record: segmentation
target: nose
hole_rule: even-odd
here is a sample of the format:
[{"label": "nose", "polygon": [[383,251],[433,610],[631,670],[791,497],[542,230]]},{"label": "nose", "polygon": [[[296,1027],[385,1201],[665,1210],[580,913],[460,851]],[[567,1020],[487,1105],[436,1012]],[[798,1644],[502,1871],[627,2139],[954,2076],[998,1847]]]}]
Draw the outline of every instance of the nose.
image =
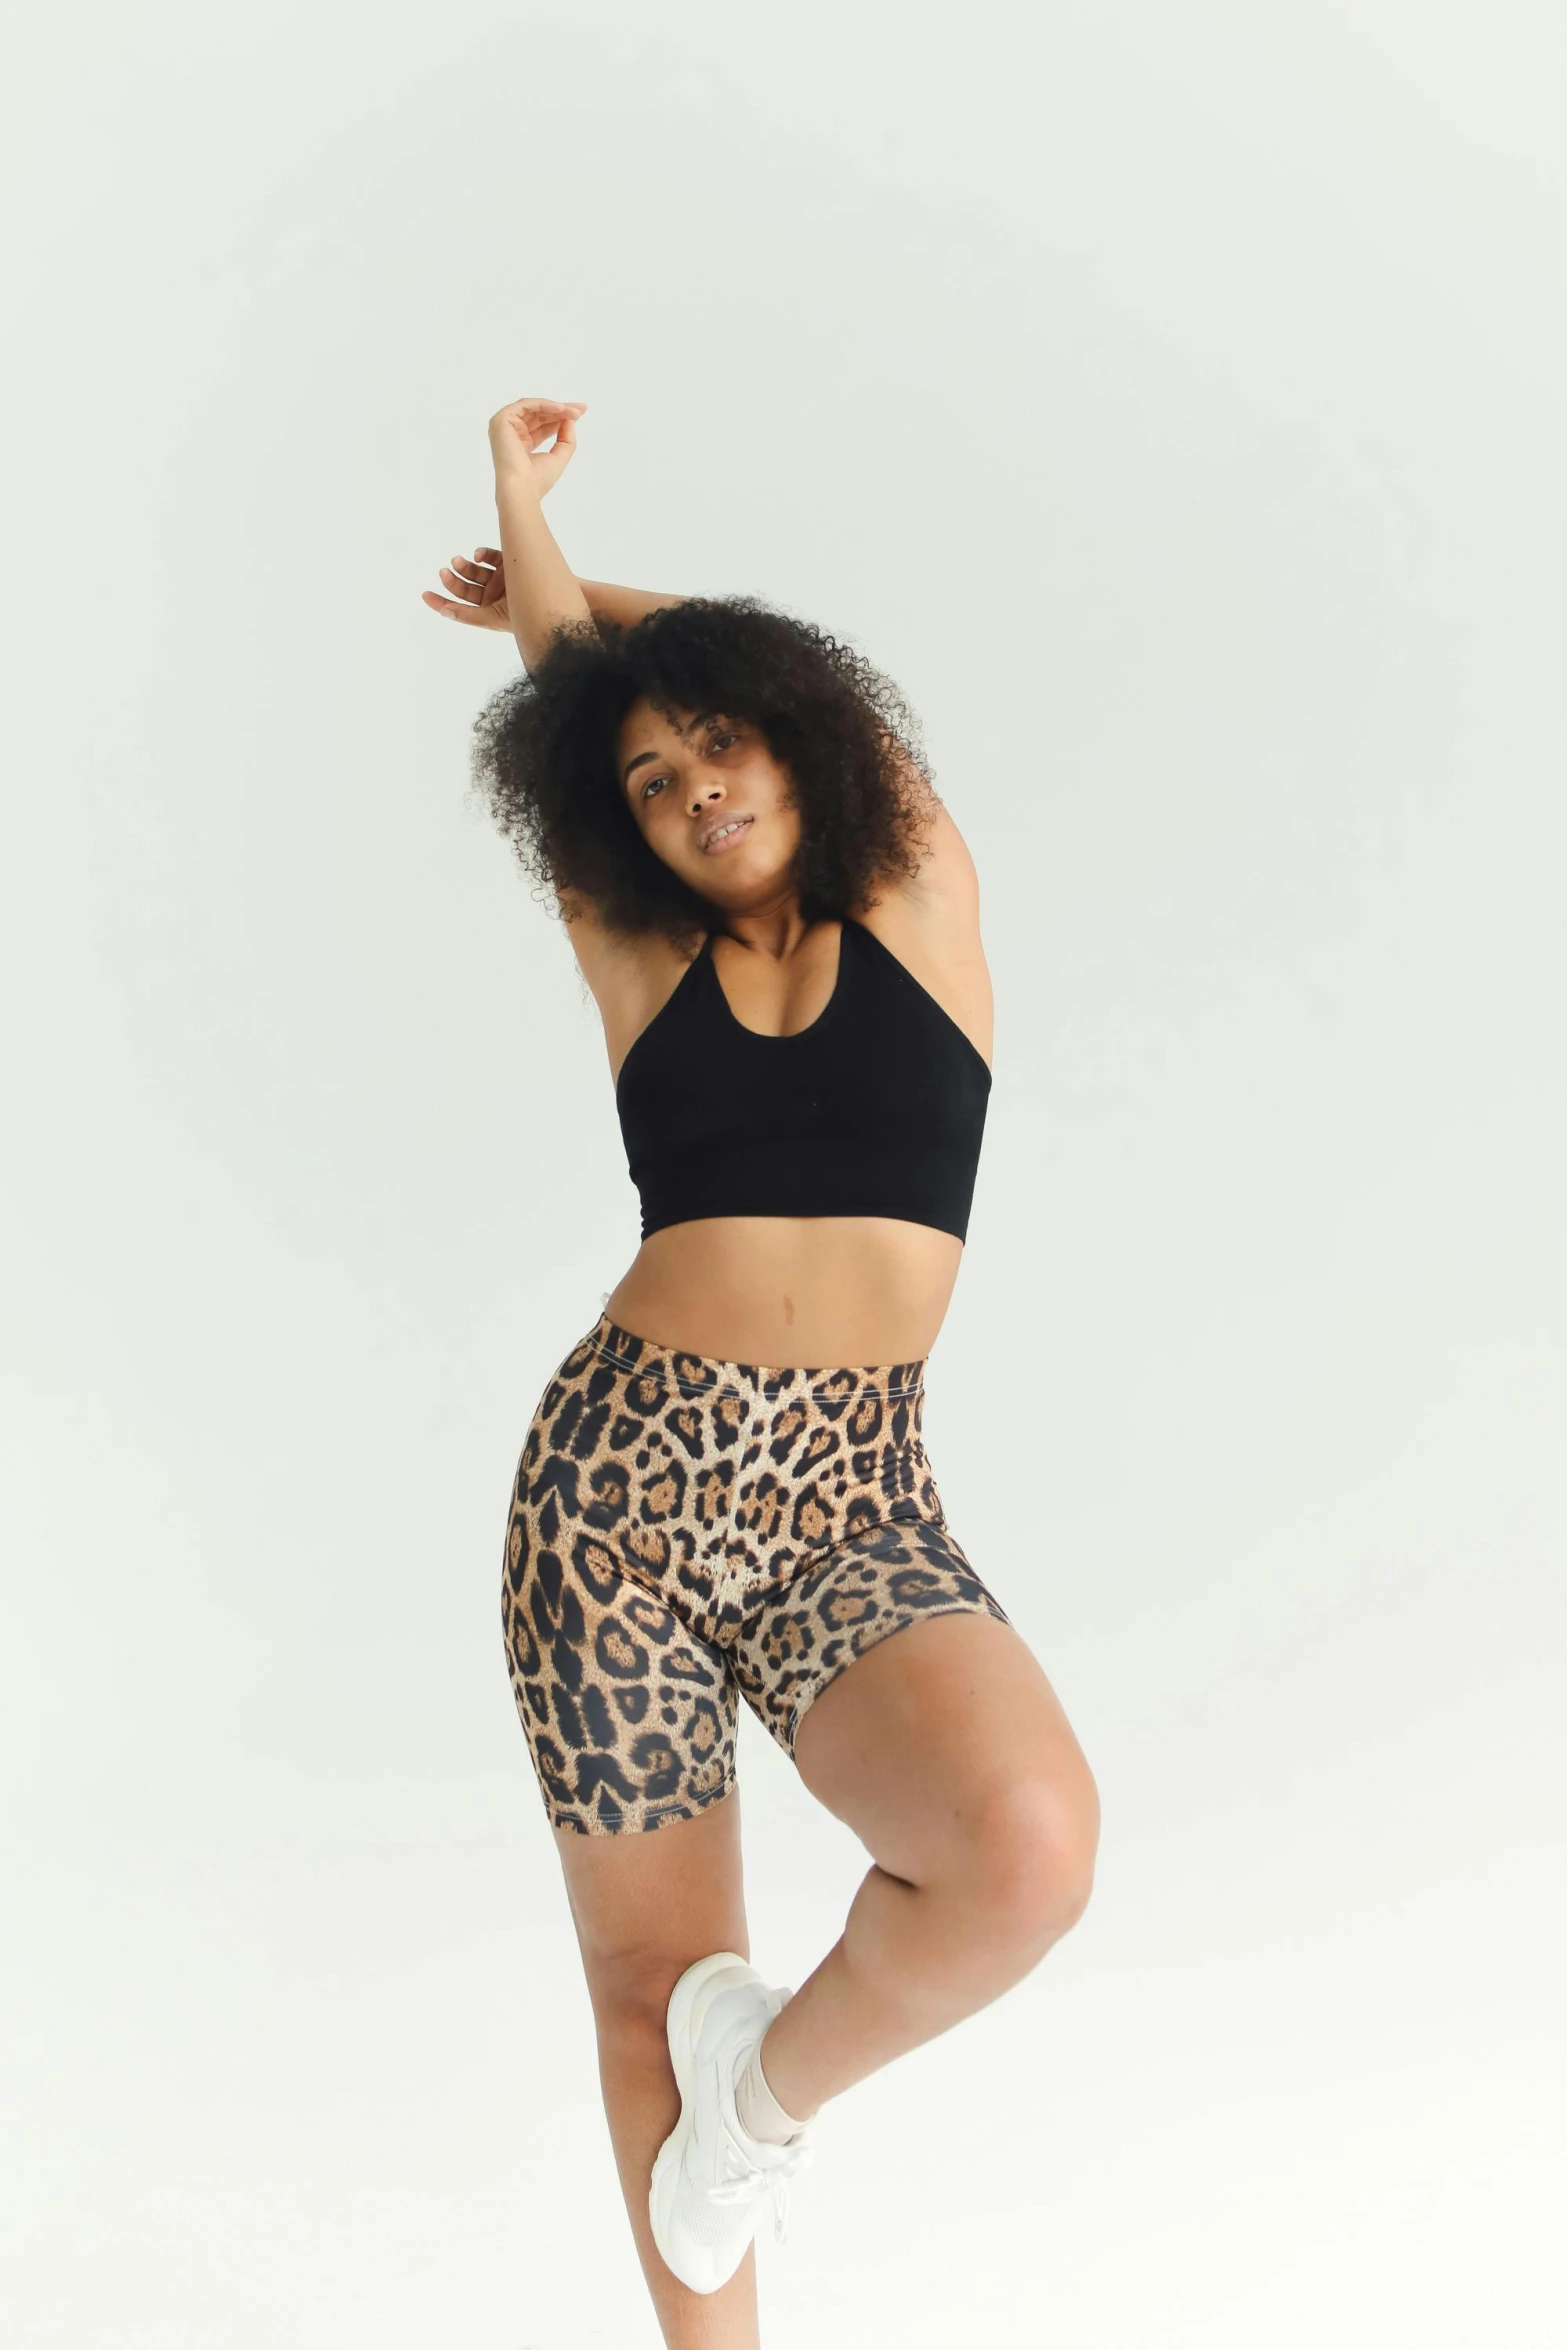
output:
[{"label": "nose", "polygon": [[692,786],[689,801],[689,812],[694,816],[723,798],[723,786],[718,779],[705,779]]}]

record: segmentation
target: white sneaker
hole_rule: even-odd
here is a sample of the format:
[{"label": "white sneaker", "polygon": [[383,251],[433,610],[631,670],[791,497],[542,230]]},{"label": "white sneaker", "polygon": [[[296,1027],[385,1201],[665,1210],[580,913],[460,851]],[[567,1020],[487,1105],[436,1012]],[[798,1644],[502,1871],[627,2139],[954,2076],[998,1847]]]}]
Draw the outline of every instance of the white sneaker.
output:
[{"label": "white sneaker", "polygon": [[717,2291],[736,2272],[756,2232],[762,2202],[772,2198],[777,2239],[783,2240],[787,2214],[787,2180],[811,2159],[805,2135],[782,2147],[755,2140],[741,2125],[735,2105],[735,2082],[758,2041],[792,1993],[766,1985],[753,1967],[733,1953],[719,1952],[696,1962],[678,1980],[668,2005],[668,2041],[682,2104],[680,2119],[658,2153],[652,2171],[649,2205],[653,2237],[664,2262],[681,2281],[698,2294]]}]

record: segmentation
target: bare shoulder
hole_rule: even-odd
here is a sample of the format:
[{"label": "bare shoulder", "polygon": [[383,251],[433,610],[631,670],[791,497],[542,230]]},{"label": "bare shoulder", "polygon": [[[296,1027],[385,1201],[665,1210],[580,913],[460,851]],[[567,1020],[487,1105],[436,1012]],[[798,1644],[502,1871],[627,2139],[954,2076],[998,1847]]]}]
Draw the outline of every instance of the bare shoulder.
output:
[{"label": "bare shoulder", "polygon": [[857,911],[857,918],[894,954],[966,1033],[988,1063],[993,1044],[993,994],[980,931],[979,882],[974,860],[949,810],[931,793],[922,817],[922,856],[914,872],[882,884],[876,901]]},{"label": "bare shoulder", "polygon": [[628,935],[605,926],[588,901],[562,893],[559,899],[560,911],[578,965],[596,1002],[602,1020],[613,1081],[633,1041],[664,1004],[688,966],[689,956],[661,934]]}]

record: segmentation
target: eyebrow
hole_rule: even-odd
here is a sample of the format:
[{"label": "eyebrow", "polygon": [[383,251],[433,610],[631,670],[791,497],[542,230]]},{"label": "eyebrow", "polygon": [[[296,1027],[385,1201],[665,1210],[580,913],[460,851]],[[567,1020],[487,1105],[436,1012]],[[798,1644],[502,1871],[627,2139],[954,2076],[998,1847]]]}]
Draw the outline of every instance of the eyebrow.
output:
[{"label": "eyebrow", "polygon": [[[701,730],[710,731],[716,722],[716,714],[708,712],[694,714],[688,729],[673,721],[677,732],[694,734]],[[638,767],[646,763],[658,761],[661,755],[653,751],[646,751],[634,756],[623,771],[622,778],[623,787],[628,784],[632,774]]]}]

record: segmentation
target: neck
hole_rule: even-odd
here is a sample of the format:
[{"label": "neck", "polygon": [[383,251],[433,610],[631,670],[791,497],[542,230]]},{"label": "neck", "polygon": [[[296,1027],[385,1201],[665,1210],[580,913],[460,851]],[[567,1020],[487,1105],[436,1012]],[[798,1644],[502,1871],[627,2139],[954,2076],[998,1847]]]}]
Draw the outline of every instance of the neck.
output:
[{"label": "neck", "polygon": [[761,953],[776,961],[788,959],[820,924],[805,919],[795,898],[791,897],[775,905],[727,914],[720,934],[749,950]]}]

